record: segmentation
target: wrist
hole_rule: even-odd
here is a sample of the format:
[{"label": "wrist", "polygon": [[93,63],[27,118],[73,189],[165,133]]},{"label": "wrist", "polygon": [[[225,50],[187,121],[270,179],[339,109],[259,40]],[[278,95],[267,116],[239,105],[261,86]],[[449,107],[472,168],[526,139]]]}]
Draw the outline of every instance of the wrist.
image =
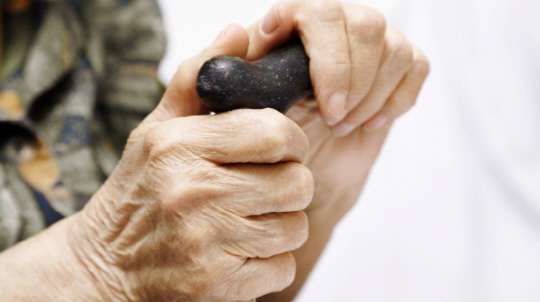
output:
[{"label": "wrist", "polygon": [[43,232],[25,241],[21,242],[10,249],[0,254],[0,295],[8,301],[101,301],[102,297],[92,282],[92,275],[80,263],[69,244],[68,239],[68,233],[76,217],[69,217],[55,224]]},{"label": "wrist", "polygon": [[365,179],[354,183],[338,185],[334,183],[316,182],[313,199],[310,205],[305,211],[310,221],[316,222],[316,224],[327,229],[332,228],[347,214],[357,201],[364,186]]},{"label": "wrist", "polygon": [[92,287],[99,298],[97,301],[126,302],[140,301],[132,290],[130,290],[131,286],[126,274],[122,268],[117,264],[116,254],[113,250],[112,246],[119,243],[113,239],[117,233],[121,233],[122,229],[117,228],[112,221],[117,221],[118,217],[110,217],[109,215],[115,212],[114,205],[106,200],[107,195],[100,190],[93,197],[83,210],[79,213],[77,218],[67,232],[68,245],[78,264],[86,274],[88,282],[92,283]]}]

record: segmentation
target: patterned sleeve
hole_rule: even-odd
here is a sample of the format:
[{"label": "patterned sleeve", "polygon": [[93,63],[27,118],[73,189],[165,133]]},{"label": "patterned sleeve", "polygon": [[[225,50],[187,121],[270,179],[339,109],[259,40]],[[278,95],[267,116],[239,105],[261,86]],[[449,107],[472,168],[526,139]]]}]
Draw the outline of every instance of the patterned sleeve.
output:
[{"label": "patterned sleeve", "polygon": [[165,50],[165,36],[157,3],[153,0],[35,0],[31,1],[16,1],[4,11],[4,45],[0,44],[3,52],[3,74],[0,83],[0,251],[41,231],[55,222],[82,209],[114,169],[129,134],[157,104],[164,90],[157,78],[157,68]]},{"label": "patterned sleeve", "polygon": [[158,65],[164,54],[166,47],[165,34],[158,5],[154,0],[103,0],[101,1],[81,1],[83,19],[86,25],[88,40],[87,47],[88,57],[98,77],[98,85],[97,108],[104,119],[108,131],[114,139],[113,144],[117,150],[121,150],[130,132],[157,104],[164,90],[157,78],[157,71]]}]

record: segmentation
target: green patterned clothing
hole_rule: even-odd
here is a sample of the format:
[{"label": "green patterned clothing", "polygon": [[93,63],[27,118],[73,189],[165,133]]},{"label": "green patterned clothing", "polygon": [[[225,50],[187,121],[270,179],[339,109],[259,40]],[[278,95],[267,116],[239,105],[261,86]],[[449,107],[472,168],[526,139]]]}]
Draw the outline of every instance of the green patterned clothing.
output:
[{"label": "green patterned clothing", "polygon": [[155,107],[163,92],[163,87],[157,79],[157,66],[165,51],[165,35],[157,3],[152,0],[5,0],[0,2],[1,7],[0,82],[0,251],[39,232],[60,219],[80,210],[101,185],[115,167],[130,131]]}]

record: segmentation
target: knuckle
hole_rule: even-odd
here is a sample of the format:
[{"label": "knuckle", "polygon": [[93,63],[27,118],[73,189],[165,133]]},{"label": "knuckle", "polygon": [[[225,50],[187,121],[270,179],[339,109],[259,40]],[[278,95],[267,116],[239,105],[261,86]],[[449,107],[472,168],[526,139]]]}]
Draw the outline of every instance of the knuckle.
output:
[{"label": "knuckle", "polygon": [[404,100],[403,112],[405,112],[411,108],[416,104],[416,100],[418,100],[414,97],[412,97]]},{"label": "knuckle", "polygon": [[352,67],[350,59],[348,55],[346,56],[341,54],[339,59],[331,60],[328,61],[330,62],[326,62],[326,69],[331,71],[333,75],[337,75],[339,79],[340,78],[344,75],[349,75]]},{"label": "knuckle", "polygon": [[430,65],[429,61],[425,55],[419,51],[417,51],[417,53],[412,62],[415,72],[421,77],[426,78],[430,71]]},{"label": "knuckle", "polygon": [[410,96],[406,101],[408,105],[408,109],[407,110],[414,106],[417,102],[419,93],[419,90],[416,90],[415,93],[411,94]]},{"label": "knuckle", "polygon": [[209,225],[202,225],[201,226],[199,222],[198,227],[192,227],[184,228],[181,237],[181,241],[184,245],[189,247],[190,250],[193,255],[201,255],[205,253],[205,251],[209,250],[209,247],[212,243],[212,238],[215,238],[216,234],[215,230]]},{"label": "knuckle", "polygon": [[176,74],[174,75],[178,74],[182,74],[185,71],[186,67],[189,63],[188,64],[189,60],[185,60],[187,61],[180,62],[182,63],[178,65],[176,70]]},{"label": "knuckle", "polygon": [[282,275],[280,279],[282,284],[278,284],[278,290],[276,291],[281,291],[291,285],[295,278],[296,270],[296,262],[294,256],[289,252],[285,253],[282,257],[283,259],[283,264],[281,272],[282,272]]},{"label": "knuckle", "polygon": [[307,241],[308,237],[308,219],[306,213],[302,211],[297,211],[290,214],[293,215],[294,223],[294,227],[292,231],[287,231],[293,236],[292,241],[294,245],[292,249],[293,251],[301,246]]},{"label": "knuckle", "polygon": [[263,109],[263,114],[261,119],[257,121],[259,123],[263,133],[264,150],[267,150],[271,158],[275,158],[276,161],[280,160],[286,153],[291,143],[291,125],[288,119],[282,114],[272,109]]},{"label": "knuckle", "polygon": [[393,98],[390,102],[395,106],[397,114],[400,115],[406,112],[415,105],[416,101],[416,98],[412,97],[405,97],[403,98]]},{"label": "knuckle", "polygon": [[413,48],[411,44],[403,37],[392,41],[388,43],[387,47],[388,57],[389,64],[391,69],[405,70],[409,69],[413,62]]},{"label": "knuckle", "polygon": [[191,210],[193,205],[197,205],[201,198],[207,197],[207,194],[202,195],[196,184],[192,184],[192,186],[188,189],[185,188],[185,184],[166,184],[170,186],[166,186],[167,190],[163,190],[157,193],[161,202],[162,210],[166,213],[180,213],[185,210]]},{"label": "knuckle", "polygon": [[358,126],[362,124],[368,120],[372,116],[380,110],[382,109],[385,104],[385,99],[377,100],[371,99],[369,100],[363,101],[357,106],[359,107],[354,108],[350,115],[348,122],[352,125]]},{"label": "knuckle", "polygon": [[194,61],[198,59],[198,56],[195,57],[190,59],[182,62],[177,68],[176,72],[173,78],[173,81],[181,81],[187,77],[190,72],[193,72],[193,69]]},{"label": "knuckle", "polygon": [[343,9],[341,5],[338,1],[332,0],[330,1],[310,1],[308,6],[306,10],[302,13],[298,15],[298,19],[299,23],[322,22],[338,22],[344,20],[344,13]]},{"label": "knuckle", "polygon": [[[197,143],[196,134],[184,131],[177,131],[179,127],[182,128],[186,125],[171,121],[167,121],[158,124],[150,128],[144,137],[143,147],[143,151],[152,167],[162,172],[166,168],[171,168],[180,164],[189,164],[190,160],[201,159],[193,150],[193,145]],[[182,133],[179,135],[174,135],[178,133]]]},{"label": "knuckle", "polygon": [[300,134],[296,140],[295,139],[295,143],[299,145],[299,149],[300,151],[299,153],[301,157],[302,155],[302,162],[306,161],[309,155],[310,146],[309,145],[309,141],[306,134],[297,126],[299,129]]},{"label": "knuckle", "polygon": [[[291,212],[280,214],[280,218],[282,223],[274,230],[274,234],[271,236],[278,241],[277,243],[284,247],[284,251],[291,251],[295,250],[301,246],[305,243],[308,237],[308,224],[307,215],[302,211],[298,211],[294,212]],[[273,255],[265,255],[268,257]]]},{"label": "knuckle", "polygon": [[[269,258],[276,255],[267,249],[260,249],[255,252],[251,252],[252,254],[257,255],[258,258]],[[273,245],[280,244],[279,240],[273,240]]]},{"label": "knuckle", "polygon": [[144,151],[148,154],[152,153],[155,149],[162,147],[165,141],[164,133],[163,124],[159,124],[147,130],[149,131],[144,135]]},{"label": "knuckle", "polygon": [[266,149],[271,162],[276,162],[285,156],[287,150],[290,143],[290,138],[288,135],[284,135],[280,133],[273,133],[269,134],[266,140]]},{"label": "knuckle", "polygon": [[204,228],[200,227],[198,228],[186,229],[181,233],[182,241],[186,244],[190,246],[200,246],[206,239],[208,234],[204,231]]},{"label": "knuckle", "polygon": [[348,24],[348,31],[352,32],[355,35],[360,36],[363,40],[368,41],[380,41],[384,36],[386,29],[386,21],[384,16],[379,12],[373,9],[365,7],[361,7],[358,11],[354,18],[351,19]]},{"label": "knuckle", "polygon": [[143,141],[147,132],[147,131],[152,127],[147,124],[145,125],[141,124],[137,127],[130,133],[126,143],[126,146],[133,145],[139,143],[142,139]]},{"label": "knuckle", "polygon": [[306,167],[300,164],[295,164],[295,170],[294,174],[291,178],[295,180],[294,185],[294,189],[297,195],[295,200],[297,204],[296,206],[296,210],[302,210],[306,208],[312,200],[314,192],[314,179],[311,171]]}]

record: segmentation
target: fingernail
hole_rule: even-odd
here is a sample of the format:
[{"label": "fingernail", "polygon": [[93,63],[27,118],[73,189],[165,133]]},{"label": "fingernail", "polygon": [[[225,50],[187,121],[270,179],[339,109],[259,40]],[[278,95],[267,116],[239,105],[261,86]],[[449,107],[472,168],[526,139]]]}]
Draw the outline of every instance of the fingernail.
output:
[{"label": "fingernail", "polygon": [[278,26],[279,22],[279,15],[278,17],[276,6],[273,6],[263,19],[260,25],[260,28],[263,33],[268,34],[272,33]]},{"label": "fingernail", "polygon": [[222,30],[219,35],[215,38],[213,42],[214,42],[218,41],[221,37],[225,36],[225,34],[231,26],[233,24],[231,24],[229,25]]},{"label": "fingernail", "polygon": [[345,136],[351,133],[355,128],[354,126],[344,122],[342,122],[332,127],[333,134],[336,136],[341,137]]},{"label": "fingernail", "polygon": [[329,126],[333,126],[340,122],[344,118],[346,114],[345,108],[347,95],[346,91],[337,91],[332,94],[328,102],[328,112],[330,116],[327,121]]},{"label": "fingernail", "polygon": [[364,124],[364,129],[369,132],[372,131],[379,129],[388,123],[389,119],[385,116],[381,114],[379,114],[377,115]]}]

